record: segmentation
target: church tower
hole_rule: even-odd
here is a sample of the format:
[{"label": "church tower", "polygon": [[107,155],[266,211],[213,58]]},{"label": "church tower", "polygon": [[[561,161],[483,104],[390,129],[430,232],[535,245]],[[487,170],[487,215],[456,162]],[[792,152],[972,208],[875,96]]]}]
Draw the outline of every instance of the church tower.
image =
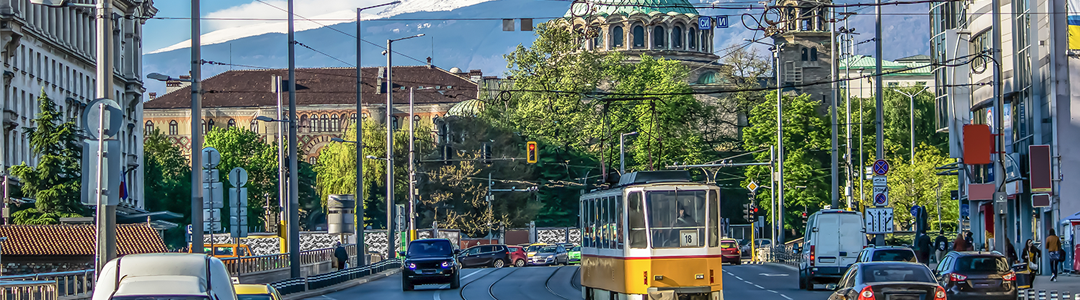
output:
[{"label": "church tower", "polygon": [[[831,74],[833,57],[831,51],[832,45],[828,13],[830,8],[824,6],[832,3],[826,1],[779,0],[776,5],[780,6],[781,21],[778,25],[777,32],[773,37],[775,46],[779,46],[780,51],[779,56],[782,84],[787,85],[799,85],[820,82],[828,82],[832,80]],[[829,98],[832,94],[831,84],[824,83],[820,84],[785,89],[785,93],[791,91],[800,94],[809,94],[812,100],[824,100],[829,103]]]}]

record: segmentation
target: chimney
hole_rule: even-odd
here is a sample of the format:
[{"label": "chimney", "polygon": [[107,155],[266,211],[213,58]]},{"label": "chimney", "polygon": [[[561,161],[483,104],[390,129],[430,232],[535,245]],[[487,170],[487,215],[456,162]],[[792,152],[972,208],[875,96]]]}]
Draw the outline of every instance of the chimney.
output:
[{"label": "chimney", "polygon": [[429,69],[432,68],[432,59],[431,57],[427,57],[427,66]]},{"label": "chimney", "polygon": [[149,96],[149,100],[155,100],[157,97],[157,93],[155,92],[151,92],[147,95]]},{"label": "chimney", "polygon": [[[177,80],[170,80],[166,82],[166,93],[171,93],[174,91],[182,89],[190,86],[190,82],[184,82]],[[189,80],[192,78],[188,75],[180,75],[179,79]]]}]

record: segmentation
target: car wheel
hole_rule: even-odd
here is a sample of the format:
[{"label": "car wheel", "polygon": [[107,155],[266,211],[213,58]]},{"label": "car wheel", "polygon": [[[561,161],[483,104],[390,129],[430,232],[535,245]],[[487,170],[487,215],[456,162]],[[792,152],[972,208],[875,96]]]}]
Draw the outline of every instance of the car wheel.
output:
[{"label": "car wheel", "polygon": [[515,261],[515,266],[518,267],[524,267],[526,263],[525,260],[519,259]]},{"label": "car wheel", "polygon": [[450,284],[450,289],[458,289],[460,286],[460,273],[455,273],[455,274],[452,278]]},{"label": "car wheel", "polygon": [[409,280],[403,278],[402,281],[402,290],[405,291],[411,291],[413,290],[413,286]]},{"label": "car wheel", "polygon": [[496,260],[492,262],[492,267],[497,268],[501,268],[505,266],[505,261],[501,259],[496,259]]},{"label": "car wheel", "polygon": [[801,290],[806,288],[806,283],[805,278],[802,271],[799,272],[799,277],[798,281],[799,285],[799,289]]}]

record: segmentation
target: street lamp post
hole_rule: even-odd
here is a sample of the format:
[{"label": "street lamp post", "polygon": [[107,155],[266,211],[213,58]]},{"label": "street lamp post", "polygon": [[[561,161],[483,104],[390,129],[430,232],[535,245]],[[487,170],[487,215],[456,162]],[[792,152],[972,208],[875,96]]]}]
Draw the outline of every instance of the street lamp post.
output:
[{"label": "street lamp post", "polygon": [[914,165],[915,160],[914,159],[915,146],[914,139],[914,97],[926,90],[927,88],[926,86],[922,86],[922,88],[917,92],[910,94],[899,89],[894,90],[904,95],[909,97],[910,105],[910,156],[910,164]]},{"label": "street lamp post", "polygon": [[387,202],[386,208],[387,214],[387,260],[396,257],[394,230],[395,225],[393,212],[395,203],[394,198],[393,154],[393,138],[394,130],[392,121],[393,115],[393,95],[392,72],[392,43],[398,41],[424,36],[424,34],[416,34],[418,35],[395,39],[388,39],[386,43],[386,48],[385,52],[387,65],[386,72],[387,83],[386,84],[387,95],[386,104],[386,118],[385,120],[387,132],[386,141],[386,160],[387,166],[386,170]]},{"label": "street lamp post", "polygon": [[357,9],[356,68],[356,121],[355,121],[357,145],[356,146],[356,174],[355,178],[356,190],[356,198],[354,210],[356,214],[355,230],[358,255],[363,261],[358,264],[364,265],[368,264],[364,236],[364,214],[363,162],[363,158],[362,115],[362,57],[361,52],[363,40],[362,39],[362,21],[361,12],[365,10],[390,5],[398,4],[401,1],[393,1],[393,2],[360,8]]},{"label": "street lamp post", "polygon": [[633,136],[639,134],[637,133],[639,132],[635,131],[634,132],[626,133],[620,135],[620,174],[625,174],[625,152],[624,148],[625,138],[628,136]]}]

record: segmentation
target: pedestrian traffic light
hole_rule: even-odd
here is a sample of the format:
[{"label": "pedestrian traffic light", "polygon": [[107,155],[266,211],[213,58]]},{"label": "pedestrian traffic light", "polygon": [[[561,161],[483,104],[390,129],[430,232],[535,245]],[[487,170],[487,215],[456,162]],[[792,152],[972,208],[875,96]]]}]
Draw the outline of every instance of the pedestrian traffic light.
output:
[{"label": "pedestrian traffic light", "polygon": [[538,154],[537,143],[534,141],[529,141],[527,144],[527,162],[532,164],[537,163],[538,159]]}]

